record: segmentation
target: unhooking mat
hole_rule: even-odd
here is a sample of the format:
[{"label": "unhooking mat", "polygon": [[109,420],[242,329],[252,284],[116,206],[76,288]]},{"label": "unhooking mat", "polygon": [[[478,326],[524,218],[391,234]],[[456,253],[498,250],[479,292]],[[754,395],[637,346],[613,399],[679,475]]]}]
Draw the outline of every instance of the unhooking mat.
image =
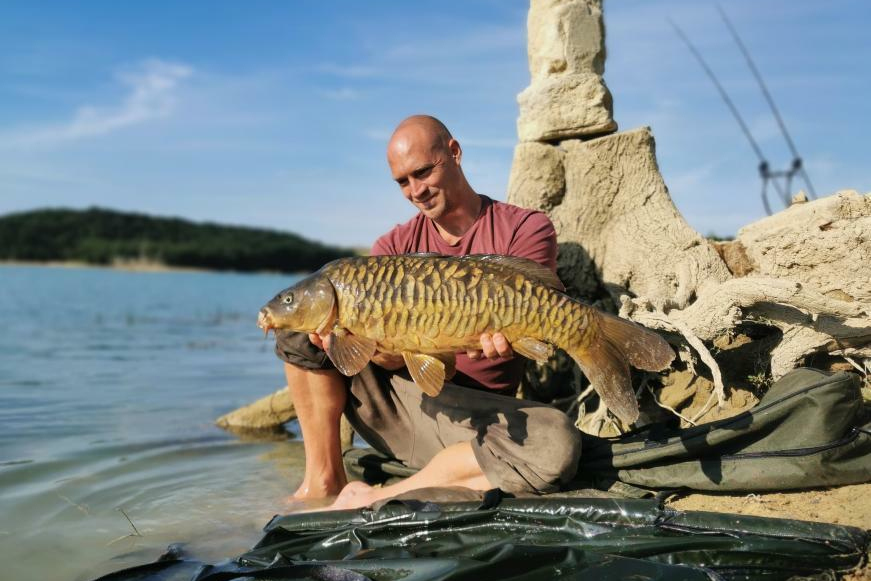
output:
[{"label": "unhooking mat", "polygon": [[663,508],[651,500],[571,499],[504,499],[494,490],[482,504],[388,503],[376,511],[370,509],[302,514],[276,517],[266,526],[265,535],[255,548],[236,559],[213,565],[185,559],[173,550],[156,562],[103,576],[100,581],[219,581],[239,579],[373,581],[483,581],[498,580],[523,581],[560,579],[589,580],[621,579],[644,580],[679,580],[778,581],[792,578],[833,579],[866,562],[870,535],[861,529],[816,523],[702,512],[680,512]]}]

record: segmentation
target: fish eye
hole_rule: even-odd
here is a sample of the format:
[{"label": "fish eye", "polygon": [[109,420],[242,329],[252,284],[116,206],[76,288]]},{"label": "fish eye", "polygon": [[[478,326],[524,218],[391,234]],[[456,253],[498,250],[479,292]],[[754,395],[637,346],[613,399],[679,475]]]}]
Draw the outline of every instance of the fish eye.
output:
[{"label": "fish eye", "polygon": [[284,304],[291,304],[293,301],[293,295],[292,293],[288,293],[283,297],[281,302]]}]

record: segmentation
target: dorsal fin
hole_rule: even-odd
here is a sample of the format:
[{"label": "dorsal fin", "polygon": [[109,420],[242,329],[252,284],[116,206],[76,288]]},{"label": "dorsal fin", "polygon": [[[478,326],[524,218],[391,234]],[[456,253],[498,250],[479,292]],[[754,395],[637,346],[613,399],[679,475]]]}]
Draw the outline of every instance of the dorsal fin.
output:
[{"label": "dorsal fin", "polygon": [[448,256],[437,252],[417,252],[413,253],[407,253],[403,255],[406,256],[413,257],[422,258],[420,257],[427,258],[432,258],[437,257],[444,258],[448,258]]},{"label": "dorsal fin", "polygon": [[475,254],[458,257],[458,259],[462,260],[486,262],[504,267],[515,271],[546,286],[562,291],[565,287],[557,275],[547,267],[530,259],[512,256],[493,254]]}]

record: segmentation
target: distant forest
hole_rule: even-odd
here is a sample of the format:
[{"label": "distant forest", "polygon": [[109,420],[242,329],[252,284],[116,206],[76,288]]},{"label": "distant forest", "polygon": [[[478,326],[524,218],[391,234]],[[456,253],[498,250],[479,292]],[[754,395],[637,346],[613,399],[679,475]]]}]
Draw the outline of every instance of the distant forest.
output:
[{"label": "distant forest", "polygon": [[46,209],[0,216],[0,260],[43,261],[75,261],[99,265],[110,265],[119,261],[144,261],[179,267],[194,267],[220,270],[297,272],[318,270],[324,263],[337,258],[354,254],[352,249],[334,247],[307,240],[295,234],[253,228],[193,222],[177,218],[165,218],[98,208],[91,208],[86,210]]}]

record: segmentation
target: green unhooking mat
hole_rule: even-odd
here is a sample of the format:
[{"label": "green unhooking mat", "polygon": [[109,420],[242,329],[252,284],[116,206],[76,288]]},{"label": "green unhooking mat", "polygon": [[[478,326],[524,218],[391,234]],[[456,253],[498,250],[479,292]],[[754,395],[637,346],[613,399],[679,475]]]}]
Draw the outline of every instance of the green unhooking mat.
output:
[{"label": "green unhooking mat", "polygon": [[855,528],[797,521],[700,512],[680,512],[661,508],[651,500],[569,499],[502,499],[494,490],[483,503],[390,503],[377,510],[323,512],[276,517],[266,526],[266,534],[254,549],[232,561],[211,565],[185,559],[172,551],[157,562],[103,576],[101,581],[218,581],[238,579],[281,579],[407,581],[461,580],[467,581],[579,579],[779,581],[794,578],[833,579],[865,562],[869,545],[869,533]]}]

